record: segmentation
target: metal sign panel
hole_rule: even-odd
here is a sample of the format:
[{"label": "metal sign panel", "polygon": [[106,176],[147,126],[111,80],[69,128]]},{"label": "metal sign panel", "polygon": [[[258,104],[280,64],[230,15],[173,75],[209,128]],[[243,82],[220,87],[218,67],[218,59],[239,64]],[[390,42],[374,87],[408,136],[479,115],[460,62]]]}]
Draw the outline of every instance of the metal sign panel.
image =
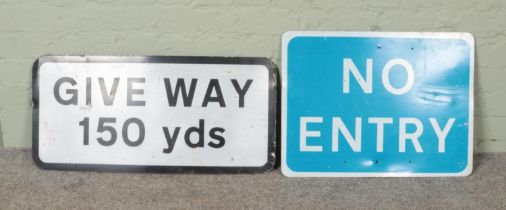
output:
[{"label": "metal sign panel", "polygon": [[389,33],[363,32],[288,32],[283,35],[282,52],[282,172],[287,176],[465,176],[472,172],[473,137],[473,95],[474,41],[472,35],[465,33]]},{"label": "metal sign panel", "polygon": [[47,56],[39,59],[34,66],[33,81],[33,159],[41,168],[65,170],[103,170],[173,172],[266,172],[271,170],[275,162],[275,131],[277,71],[275,65],[265,58],[183,57],[161,57],[157,56],[137,57],[65,56]]}]

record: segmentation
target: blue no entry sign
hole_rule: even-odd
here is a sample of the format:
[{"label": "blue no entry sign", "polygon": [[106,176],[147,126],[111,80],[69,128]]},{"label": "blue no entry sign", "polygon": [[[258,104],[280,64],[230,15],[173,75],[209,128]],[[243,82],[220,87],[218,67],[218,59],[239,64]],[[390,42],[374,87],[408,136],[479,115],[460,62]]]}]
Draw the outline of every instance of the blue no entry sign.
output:
[{"label": "blue no entry sign", "polygon": [[472,170],[474,38],[468,33],[385,33],[327,32],[286,32],[283,37],[283,59],[282,78],[283,82],[282,105],[282,173],[288,176],[462,176],[470,174]]}]

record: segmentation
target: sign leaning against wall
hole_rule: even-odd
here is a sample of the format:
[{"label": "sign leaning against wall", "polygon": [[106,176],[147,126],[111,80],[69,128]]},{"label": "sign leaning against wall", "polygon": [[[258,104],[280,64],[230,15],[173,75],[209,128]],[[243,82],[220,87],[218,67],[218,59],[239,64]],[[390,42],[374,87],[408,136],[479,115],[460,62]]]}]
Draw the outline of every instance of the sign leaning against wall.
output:
[{"label": "sign leaning against wall", "polygon": [[273,168],[275,161],[275,135],[277,92],[277,68],[270,60],[263,58],[137,56],[127,57],[93,56],[46,56],[39,58],[34,67],[33,78],[33,159],[41,168],[63,170],[106,170],[172,172],[267,172]]},{"label": "sign leaning against wall", "polygon": [[288,32],[283,35],[282,52],[282,173],[288,176],[462,176],[470,174],[472,170],[473,138],[473,99],[474,39],[469,33],[387,33],[365,32]]}]

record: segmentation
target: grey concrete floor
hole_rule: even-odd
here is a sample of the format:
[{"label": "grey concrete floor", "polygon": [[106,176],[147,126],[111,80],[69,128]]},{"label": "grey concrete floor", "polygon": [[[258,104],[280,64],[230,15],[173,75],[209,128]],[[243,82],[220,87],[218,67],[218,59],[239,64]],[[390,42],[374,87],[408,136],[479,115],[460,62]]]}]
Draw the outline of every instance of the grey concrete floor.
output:
[{"label": "grey concrete floor", "polygon": [[446,178],[285,178],[278,169],[267,174],[217,175],[195,174],[162,174],[50,171],[40,170],[32,162],[30,150],[0,149],[0,209],[119,209],[285,209],[506,209],[506,153],[486,154],[475,155],[474,173],[470,177]]}]

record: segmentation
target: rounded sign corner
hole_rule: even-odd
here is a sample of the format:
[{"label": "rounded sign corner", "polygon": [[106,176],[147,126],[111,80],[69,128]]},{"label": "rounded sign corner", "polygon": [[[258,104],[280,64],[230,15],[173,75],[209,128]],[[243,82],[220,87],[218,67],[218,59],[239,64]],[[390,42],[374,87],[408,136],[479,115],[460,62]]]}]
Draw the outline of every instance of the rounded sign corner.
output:
[{"label": "rounded sign corner", "polygon": [[297,32],[293,31],[287,31],[283,33],[282,36],[282,40],[283,42],[287,42],[291,40],[291,39],[297,35]]},{"label": "rounded sign corner", "polygon": [[[465,41],[468,45],[468,46],[472,48],[473,46],[474,48],[475,43],[475,39],[473,35],[471,33],[467,32],[463,32],[459,34],[461,34],[461,39]],[[472,50],[474,50],[473,48]]]},{"label": "rounded sign corner", "polygon": [[287,164],[286,161],[283,161],[281,165],[281,172],[284,176],[289,177],[296,177],[297,175],[297,173],[290,169]]},{"label": "rounded sign corner", "polygon": [[48,169],[48,163],[44,162],[40,156],[39,153],[34,150],[32,152],[32,158],[36,166],[41,169]]},{"label": "rounded sign corner", "polygon": [[33,62],[32,69],[32,73],[34,77],[39,73],[44,65],[48,63],[49,56],[42,56],[38,58]]},{"label": "rounded sign corner", "polygon": [[300,33],[295,31],[288,31],[284,33],[283,32],[282,39],[282,46],[284,50],[288,50],[287,49],[292,41],[292,40],[299,37]]},{"label": "rounded sign corner", "polygon": [[472,162],[468,162],[467,166],[460,172],[456,173],[457,176],[464,176],[462,177],[470,176],[473,172],[473,166]]},{"label": "rounded sign corner", "polygon": [[273,75],[277,75],[278,73],[278,68],[276,64],[270,59],[266,57],[260,57],[258,58],[256,63],[264,67],[265,67],[265,69],[269,74],[270,75],[275,74]]},{"label": "rounded sign corner", "polygon": [[275,163],[270,160],[269,159],[266,163],[259,167],[259,171],[260,171],[264,173],[268,173],[275,169],[274,168]]}]

